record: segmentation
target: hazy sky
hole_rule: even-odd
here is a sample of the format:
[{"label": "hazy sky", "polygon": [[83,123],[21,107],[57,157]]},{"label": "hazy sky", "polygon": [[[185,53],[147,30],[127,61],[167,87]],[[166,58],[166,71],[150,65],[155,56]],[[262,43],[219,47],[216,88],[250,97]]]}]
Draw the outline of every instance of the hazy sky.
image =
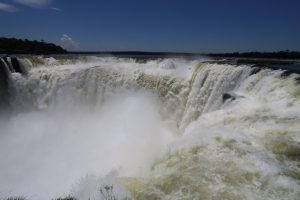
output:
[{"label": "hazy sky", "polygon": [[300,0],[165,0],[61,0],[0,0],[0,36],[43,40],[61,45],[71,50],[134,50],[157,51],[206,52],[249,51],[255,50],[266,51],[287,50],[300,50]]}]

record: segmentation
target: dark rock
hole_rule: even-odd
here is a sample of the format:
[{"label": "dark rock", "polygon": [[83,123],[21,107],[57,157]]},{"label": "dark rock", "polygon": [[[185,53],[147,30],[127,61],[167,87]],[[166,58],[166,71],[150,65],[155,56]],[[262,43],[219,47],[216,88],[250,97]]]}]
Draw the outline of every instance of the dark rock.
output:
[{"label": "dark rock", "polygon": [[252,75],[258,73],[262,68],[257,67],[253,67],[250,73],[250,75]]},{"label": "dark rock", "polygon": [[222,96],[223,103],[225,103],[227,101],[233,101],[237,99],[244,98],[246,97],[239,95],[238,95],[234,93],[224,93]]},{"label": "dark rock", "polygon": [[224,102],[228,100],[230,100],[231,101],[236,99],[236,97],[231,94],[227,93],[224,93],[222,97],[223,101]]}]

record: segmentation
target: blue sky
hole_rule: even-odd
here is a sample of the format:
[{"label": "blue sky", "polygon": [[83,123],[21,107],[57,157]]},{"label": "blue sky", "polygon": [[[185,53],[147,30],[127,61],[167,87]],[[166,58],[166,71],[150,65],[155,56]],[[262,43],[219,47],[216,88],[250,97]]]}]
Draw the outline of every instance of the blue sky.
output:
[{"label": "blue sky", "polygon": [[0,36],[43,40],[61,45],[70,50],[95,51],[128,50],[157,51],[192,52],[220,52],[243,51],[255,51],[300,50],[300,0],[294,0],[161,0],[52,0],[0,0]]}]

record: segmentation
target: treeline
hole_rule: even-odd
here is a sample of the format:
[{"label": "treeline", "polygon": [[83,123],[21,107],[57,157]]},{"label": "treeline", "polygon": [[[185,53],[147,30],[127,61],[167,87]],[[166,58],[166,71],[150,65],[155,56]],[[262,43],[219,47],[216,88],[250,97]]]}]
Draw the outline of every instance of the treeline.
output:
[{"label": "treeline", "polygon": [[42,40],[43,41],[35,41],[37,40],[31,41],[26,39],[22,40],[23,39],[10,38],[6,38],[2,37],[1,39],[0,37],[0,54],[62,54],[67,53],[67,51],[61,47],[52,43],[47,43]]},{"label": "treeline", "polygon": [[208,54],[208,56],[217,57],[235,57],[254,58],[265,58],[284,59],[300,59],[300,52],[285,50],[287,51],[269,52],[246,52],[242,53],[238,52],[230,53],[216,53]]}]

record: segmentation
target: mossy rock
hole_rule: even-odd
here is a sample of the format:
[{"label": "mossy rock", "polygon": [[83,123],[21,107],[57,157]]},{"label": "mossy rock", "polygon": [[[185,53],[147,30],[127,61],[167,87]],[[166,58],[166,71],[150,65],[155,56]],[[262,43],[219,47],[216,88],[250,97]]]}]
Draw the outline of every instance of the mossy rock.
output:
[{"label": "mossy rock", "polygon": [[300,156],[300,143],[299,143],[292,141],[269,141],[271,142],[267,142],[265,145],[266,148],[271,151],[275,154],[278,154],[287,156],[291,157],[295,157],[299,158]]}]

